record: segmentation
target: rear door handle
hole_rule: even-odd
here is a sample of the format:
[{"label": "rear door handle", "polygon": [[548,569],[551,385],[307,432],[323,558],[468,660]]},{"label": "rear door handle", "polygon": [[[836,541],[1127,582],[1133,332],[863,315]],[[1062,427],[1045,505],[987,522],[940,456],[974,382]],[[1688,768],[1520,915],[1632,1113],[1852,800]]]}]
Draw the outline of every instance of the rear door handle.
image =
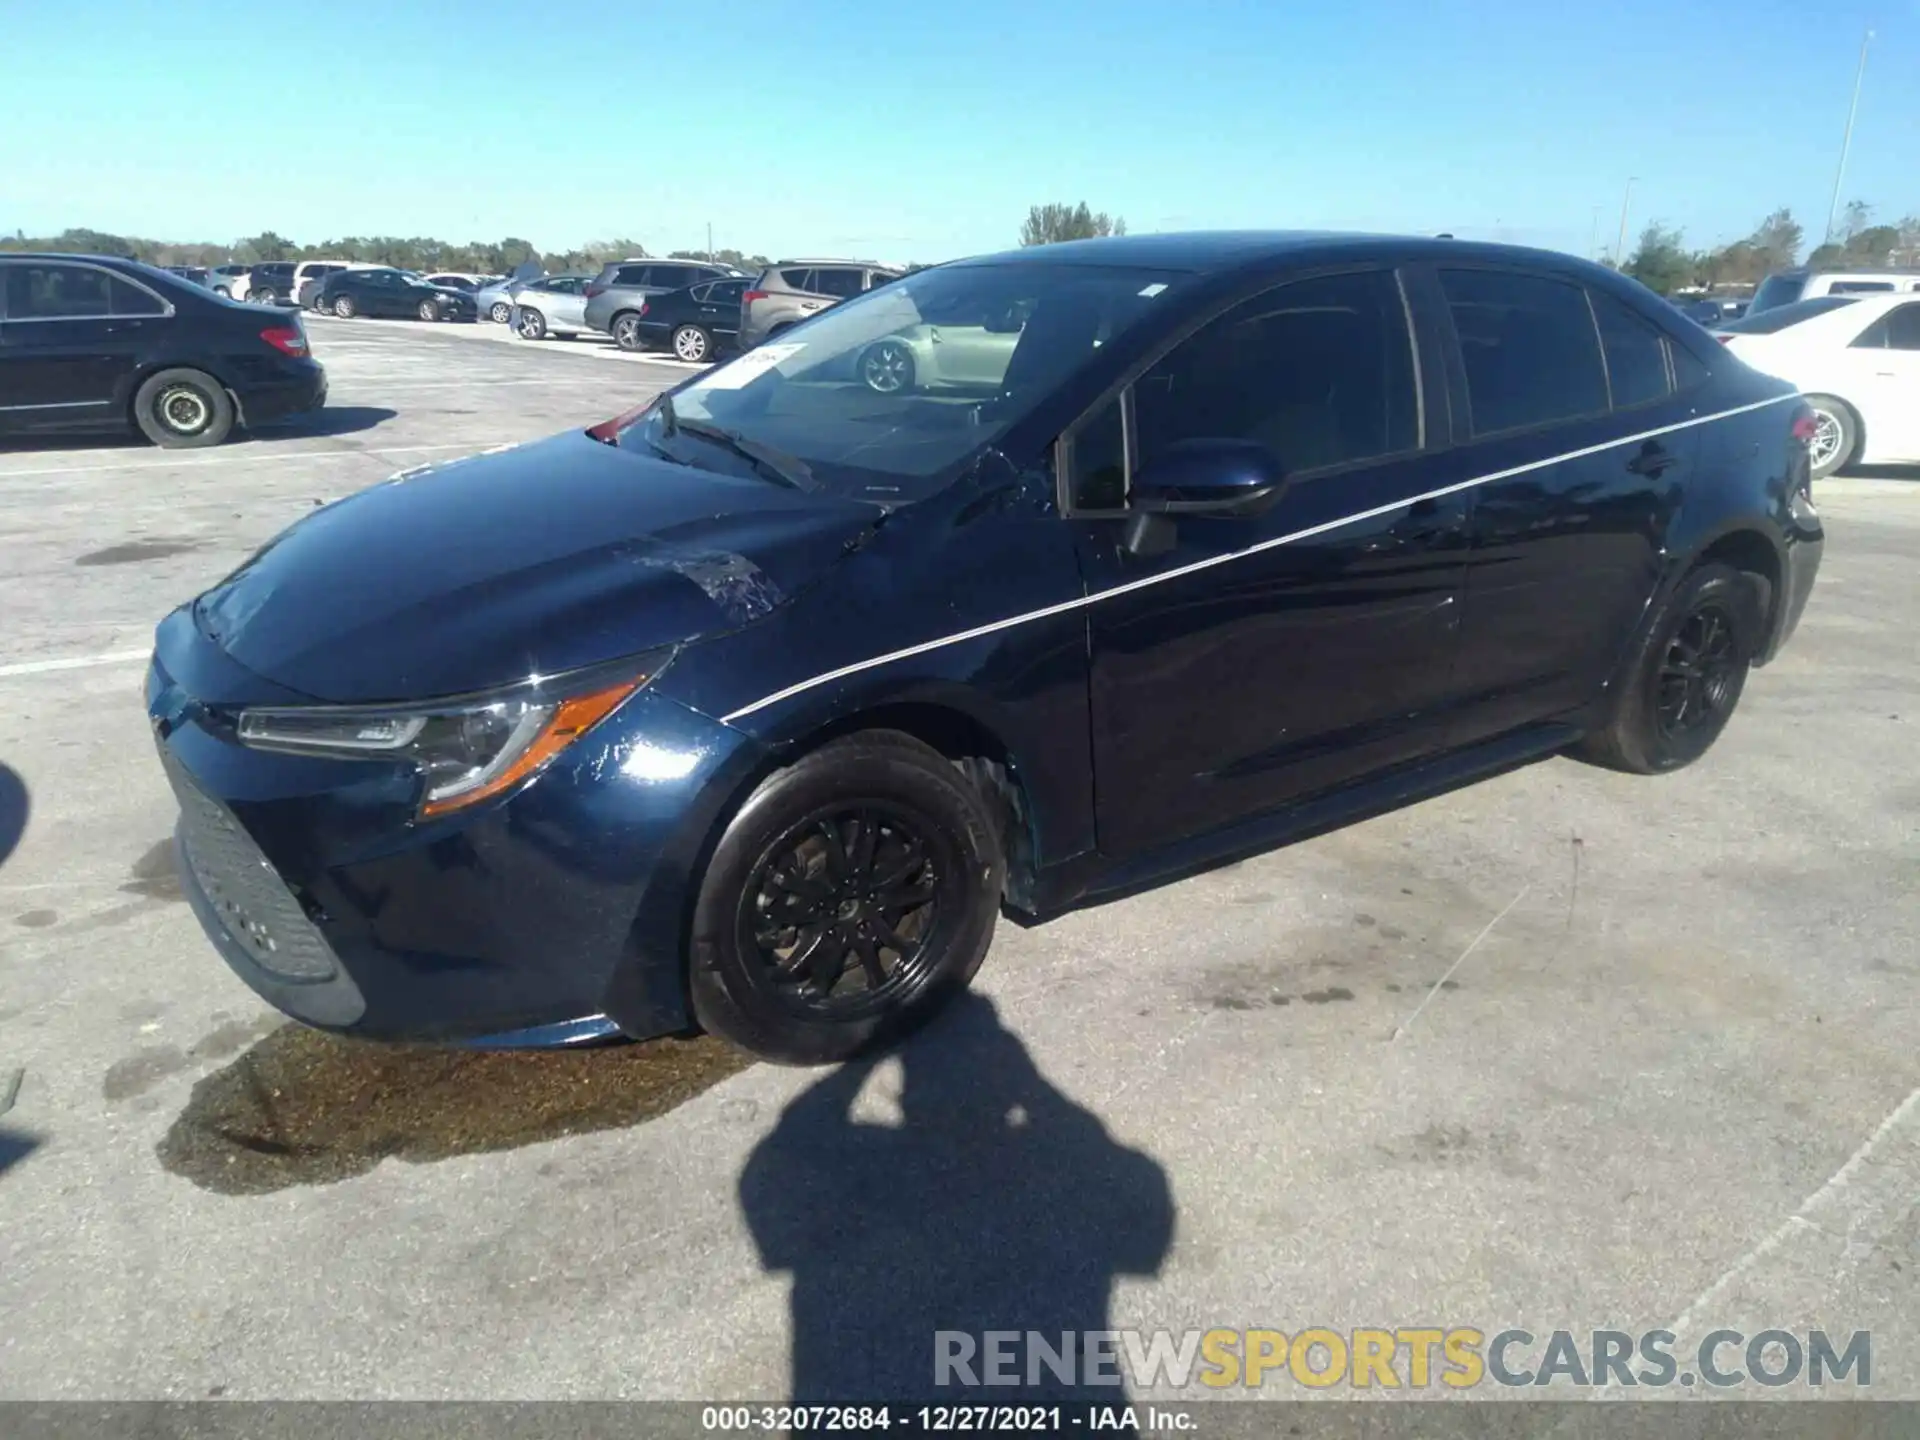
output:
[{"label": "rear door handle", "polygon": [[1648,441],[1634,458],[1627,463],[1627,469],[1634,474],[1656,478],[1679,462],[1678,457],[1656,442]]}]

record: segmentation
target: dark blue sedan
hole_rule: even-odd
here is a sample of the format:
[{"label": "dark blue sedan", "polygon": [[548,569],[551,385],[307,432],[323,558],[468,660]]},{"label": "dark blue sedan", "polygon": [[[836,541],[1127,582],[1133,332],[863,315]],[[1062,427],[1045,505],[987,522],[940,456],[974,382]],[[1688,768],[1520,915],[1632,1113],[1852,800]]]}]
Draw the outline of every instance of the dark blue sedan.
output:
[{"label": "dark blue sedan", "polygon": [[[970,981],[1003,909],[1023,923],[1158,883],[1567,748],[1630,772],[1668,771],[1700,758],[1801,616],[1823,543],[1808,476],[1809,415],[1789,386],[1748,369],[1634,283],[1567,256],[1441,240],[1236,234],[1132,237],[1052,246],[927,269],[847,303],[597,428],[404,474],[304,519],[159,627],[147,698],[161,757],[181,805],[179,852],[187,890],[213,944],[254,990],[302,1021],[363,1035],[534,1044],[705,1027],[777,1060],[834,1061],[895,1038]],[[876,387],[873,356],[907,357]]]}]

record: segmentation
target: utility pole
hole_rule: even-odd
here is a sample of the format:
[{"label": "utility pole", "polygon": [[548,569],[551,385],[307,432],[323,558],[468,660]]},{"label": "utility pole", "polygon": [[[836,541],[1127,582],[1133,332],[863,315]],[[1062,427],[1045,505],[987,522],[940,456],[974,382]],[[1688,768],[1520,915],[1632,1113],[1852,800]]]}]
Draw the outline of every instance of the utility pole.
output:
[{"label": "utility pole", "polygon": [[1614,252],[1614,268],[1621,269],[1624,263],[1624,242],[1627,226],[1629,205],[1632,189],[1639,177],[1628,177],[1623,197],[1617,241]]},{"label": "utility pole", "polygon": [[1844,177],[1870,43],[1874,32],[1869,28],[1864,35],[1843,140],[1823,243],[1831,243]]},{"label": "utility pole", "polygon": [[1592,208],[1589,243],[1585,258],[1591,260],[1597,258],[1599,253],[1597,244],[1598,224],[1603,207],[1595,204]]}]

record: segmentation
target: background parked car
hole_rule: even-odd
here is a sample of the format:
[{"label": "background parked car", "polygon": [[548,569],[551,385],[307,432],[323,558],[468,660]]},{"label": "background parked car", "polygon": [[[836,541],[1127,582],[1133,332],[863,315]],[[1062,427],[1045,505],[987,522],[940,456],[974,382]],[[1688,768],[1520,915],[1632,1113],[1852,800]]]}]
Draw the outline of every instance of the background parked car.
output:
[{"label": "background parked car", "polygon": [[458,291],[434,286],[420,278],[390,267],[359,267],[341,270],[326,278],[315,307],[344,319],[358,315],[415,318],[425,321],[472,320],[478,314],[472,298]]},{"label": "background parked car", "polygon": [[[653,295],[620,312],[613,320],[613,338],[623,351],[668,349],[681,360],[700,364],[737,349],[742,297],[750,280],[743,276],[705,280],[681,289]],[[589,301],[587,313],[591,316],[593,302]]]},{"label": "background parked car", "polygon": [[481,318],[496,323],[506,324],[510,319],[513,301],[512,297],[513,291],[526,281],[506,277],[483,285],[474,294]]},{"label": "background parked car", "polygon": [[103,257],[25,254],[0,256],[0,431],[138,429],[157,445],[185,448],[218,444],[237,423],[251,427],[323,406],[326,390],[325,370],[312,358],[298,316],[250,306],[236,307],[188,280],[136,262]]},{"label": "background parked car", "polygon": [[512,323],[523,338],[537,340],[551,335],[566,339],[590,331],[585,318],[587,276],[580,274],[544,276],[511,289]]},{"label": "background parked car", "polygon": [[496,281],[499,277],[462,272],[437,272],[428,274],[424,277],[429,283],[471,294]]},{"label": "background parked car", "polygon": [[206,267],[181,265],[177,266],[169,265],[160,268],[190,282],[204,286],[208,286],[210,273]]},{"label": "background parked car", "polygon": [[232,263],[211,267],[208,280],[209,288],[236,300],[245,298],[251,266]]},{"label": "background parked car", "polygon": [[1750,313],[1759,313],[1803,300],[1832,295],[1903,293],[1920,292],[1920,270],[1866,268],[1823,270],[1810,267],[1801,267],[1771,274],[1759,286],[1750,305]]},{"label": "background parked car", "polygon": [[271,305],[292,303],[296,288],[294,281],[296,266],[291,262],[269,262],[251,266],[248,275],[248,284],[245,298],[252,303]]},{"label": "background parked car", "polygon": [[1920,294],[1896,293],[1892,295],[1828,295],[1766,310],[1720,327],[1716,332],[1728,350],[1748,364],[1797,385],[1813,413],[1814,431],[1808,443],[1813,476],[1820,479],[1854,460],[1884,464],[1920,464]]},{"label": "background parked car", "polygon": [[780,261],[764,270],[752,287],[744,294],[739,343],[744,350],[830,306],[900,276],[901,270],[867,261],[837,259]]},{"label": "background parked car", "polygon": [[619,317],[635,312],[648,297],[677,290],[704,280],[744,276],[732,267],[715,263],[681,260],[635,259],[609,263],[586,285],[586,323],[594,330],[614,335]]}]

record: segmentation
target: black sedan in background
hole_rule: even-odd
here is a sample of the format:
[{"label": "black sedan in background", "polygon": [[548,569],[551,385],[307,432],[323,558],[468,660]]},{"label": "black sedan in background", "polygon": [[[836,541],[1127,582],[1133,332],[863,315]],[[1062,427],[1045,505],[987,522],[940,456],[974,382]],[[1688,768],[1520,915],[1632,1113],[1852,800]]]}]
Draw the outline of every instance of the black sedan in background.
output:
[{"label": "black sedan in background", "polygon": [[313,308],[344,319],[360,315],[416,318],[425,321],[459,320],[470,321],[477,319],[477,308],[472,296],[450,288],[435,286],[406,272],[388,267],[345,269],[327,277]]},{"label": "black sedan in background", "polygon": [[0,255],[0,432],[136,429],[161,447],[194,447],[218,444],[238,424],[249,427],[317,409],[326,401],[326,371],[311,355],[297,315],[233,301],[158,268],[123,259],[63,254]]},{"label": "black sedan in background", "polygon": [[[1794,633],[1823,548],[1808,475],[1812,414],[1791,385],[1749,368],[1635,282],[1564,254],[1430,239],[1229,234],[1133,236],[1051,245],[931,268],[855,297],[612,422],[421,470],[312,512],[159,626],[146,701],[180,819],[183,891],[225,961],[267,1000],[308,1023],[373,1037],[555,1043],[703,1027],[772,1059],[837,1062],[901,1035],[969,984],[1005,909],[1029,922],[1167,881],[1569,748],[1629,773],[1670,772],[1701,758],[1728,724],[1750,675]],[[857,359],[885,343],[916,355],[915,381],[880,393],[857,378]],[[1700,783],[1727,797],[1745,783],[1736,766]]]},{"label": "black sedan in background", "polygon": [[743,278],[709,280],[647,298],[636,312],[623,313],[614,320],[612,335],[621,349],[630,351],[667,349],[684,362],[703,363],[737,348],[742,295],[752,280]]}]

